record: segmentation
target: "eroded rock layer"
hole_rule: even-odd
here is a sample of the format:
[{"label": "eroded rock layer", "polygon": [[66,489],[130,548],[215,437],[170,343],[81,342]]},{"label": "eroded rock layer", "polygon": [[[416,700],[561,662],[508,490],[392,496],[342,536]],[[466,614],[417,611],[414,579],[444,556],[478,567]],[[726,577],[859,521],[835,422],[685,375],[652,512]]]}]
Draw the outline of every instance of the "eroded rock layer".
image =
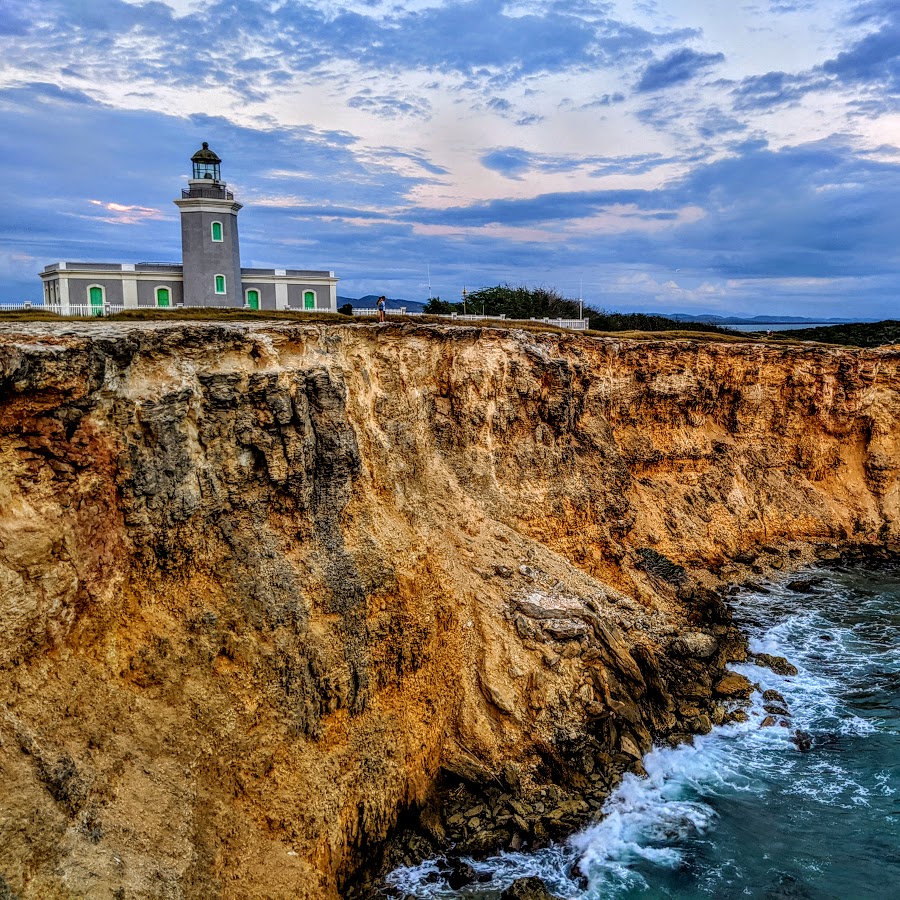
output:
[{"label": "eroded rock layer", "polygon": [[639,342],[488,329],[398,325],[92,325],[2,325],[0,358],[0,897],[334,898],[348,892],[400,823],[477,850],[539,842],[595,812],[621,771],[636,769],[653,739],[677,739],[731,716],[749,686],[725,674],[725,664],[746,652],[714,587],[730,579],[803,561],[816,543],[891,541],[898,529],[898,352],[687,342]]}]

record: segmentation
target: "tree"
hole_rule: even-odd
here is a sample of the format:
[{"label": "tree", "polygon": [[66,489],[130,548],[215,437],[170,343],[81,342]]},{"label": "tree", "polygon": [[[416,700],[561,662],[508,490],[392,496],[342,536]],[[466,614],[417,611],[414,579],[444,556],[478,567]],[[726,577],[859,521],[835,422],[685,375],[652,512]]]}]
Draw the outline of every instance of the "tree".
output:
[{"label": "tree", "polygon": [[504,314],[509,318],[576,318],[578,314],[578,301],[565,299],[558,291],[546,287],[530,288],[523,286],[513,287],[508,284],[479,289],[468,294],[467,305],[470,312],[487,316],[496,316]]},{"label": "tree", "polygon": [[461,304],[454,304],[447,301],[443,301],[440,297],[433,297],[427,302],[423,308],[423,312],[427,314],[436,314],[445,315],[461,311]]},{"label": "tree", "polygon": [[353,308],[352,304],[348,302],[340,306],[337,311],[342,314],[349,316],[353,316]]}]

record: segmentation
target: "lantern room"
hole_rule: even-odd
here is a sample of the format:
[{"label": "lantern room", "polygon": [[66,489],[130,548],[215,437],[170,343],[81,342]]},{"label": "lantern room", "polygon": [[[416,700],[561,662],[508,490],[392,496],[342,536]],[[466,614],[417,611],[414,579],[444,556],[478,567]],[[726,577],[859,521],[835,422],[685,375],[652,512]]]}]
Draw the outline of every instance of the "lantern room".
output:
[{"label": "lantern room", "polygon": [[207,142],[203,142],[202,148],[195,153],[191,158],[193,166],[192,180],[211,180],[217,182],[221,180],[220,168],[221,160],[214,151],[210,150]]}]

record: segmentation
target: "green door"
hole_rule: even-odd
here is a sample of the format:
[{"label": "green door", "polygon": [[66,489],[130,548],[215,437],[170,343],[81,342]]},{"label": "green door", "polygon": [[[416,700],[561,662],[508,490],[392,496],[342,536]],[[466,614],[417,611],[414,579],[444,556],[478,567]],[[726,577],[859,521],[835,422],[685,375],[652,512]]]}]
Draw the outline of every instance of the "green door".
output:
[{"label": "green door", "polygon": [[304,293],[304,308],[308,310],[315,309],[315,294],[309,290]]},{"label": "green door", "polygon": [[102,288],[95,286],[89,288],[89,294],[91,309],[91,315],[96,316],[103,316],[103,292]]},{"label": "green door", "polygon": [[247,293],[247,301],[249,309],[257,310],[260,308],[259,303],[259,292],[255,290],[249,290]]},{"label": "green door", "polygon": [[158,288],[156,292],[157,307],[170,307],[170,291],[166,288]]}]

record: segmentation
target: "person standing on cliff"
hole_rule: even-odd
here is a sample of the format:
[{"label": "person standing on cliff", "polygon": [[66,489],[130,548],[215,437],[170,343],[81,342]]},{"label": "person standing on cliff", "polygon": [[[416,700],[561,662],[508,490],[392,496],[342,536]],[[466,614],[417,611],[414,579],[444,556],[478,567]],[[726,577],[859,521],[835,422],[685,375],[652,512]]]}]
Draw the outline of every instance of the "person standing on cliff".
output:
[{"label": "person standing on cliff", "polygon": [[378,298],[377,304],[378,316],[379,323],[383,323],[385,320],[386,297],[383,295]]}]

